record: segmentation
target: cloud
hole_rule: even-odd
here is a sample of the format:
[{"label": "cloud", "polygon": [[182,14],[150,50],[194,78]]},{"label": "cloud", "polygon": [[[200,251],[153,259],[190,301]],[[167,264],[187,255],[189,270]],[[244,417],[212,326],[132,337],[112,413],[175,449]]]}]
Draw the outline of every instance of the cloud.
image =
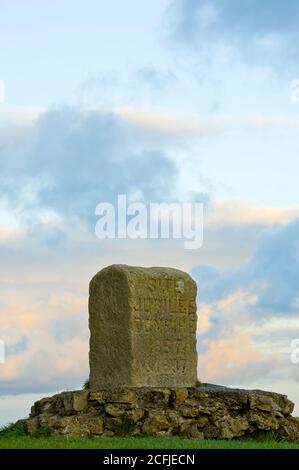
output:
[{"label": "cloud", "polygon": [[[286,354],[286,350],[290,345],[292,340],[299,337],[298,315],[299,311],[299,217],[283,225],[276,222],[278,212],[273,211],[269,218],[265,217],[265,226],[270,222],[269,226],[261,232],[257,239],[254,251],[249,259],[237,267],[216,268],[210,265],[200,265],[193,269],[192,273],[199,285],[198,307],[198,316],[199,373],[204,381],[219,380],[225,383],[251,384],[262,376],[272,380],[298,380],[297,368],[290,362],[290,353]],[[263,212],[257,211],[257,221]],[[250,211],[249,223],[252,223]],[[230,251],[234,251],[233,244]]]},{"label": "cloud", "polygon": [[5,125],[9,124],[18,125],[29,125],[35,122],[39,115],[43,110],[40,108],[27,107],[7,106],[0,106],[0,124],[1,128],[5,123]]},{"label": "cloud", "polygon": [[92,108],[109,109],[120,106],[135,106],[148,105],[155,103],[158,107],[162,101],[165,101],[169,95],[173,96],[173,92],[176,91],[178,84],[178,78],[173,70],[163,67],[157,68],[151,65],[145,65],[135,69],[119,70],[110,70],[100,75],[92,77],[82,82],[76,90],[74,94],[74,101],[82,106]]},{"label": "cloud", "polygon": [[[279,0],[245,0],[241,2],[233,0],[224,0],[220,2],[213,0],[174,0],[169,7],[167,14],[169,28],[173,37],[187,44],[199,47],[203,50],[215,46],[221,48],[223,53],[229,53],[229,49],[239,54],[244,58],[252,60],[270,58],[276,62],[281,62],[282,56],[285,65],[286,56],[294,59],[297,55],[296,46],[298,35],[297,21],[299,10],[298,0],[291,0],[284,3]],[[280,56],[283,51],[286,55]]]},{"label": "cloud", "polygon": [[[238,114],[225,114],[216,116],[191,112],[179,112],[168,107],[139,105],[135,104],[125,105],[120,98],[118,105],[111,103],[103,111],[103,107],[94,105],[86,107],[84,112],[78,108],[64,108],[65,114],[72,109],[74,113],[82,114],[81,119],[87,119],[87,115],[110,118],[114,117],[114,125],[118,124],[120,132],[122,124],[122,132],[130,135],[130,139],[141,137],[145,140],[146,136],[152,137],[152,144],[155,140],[158,146],[161,142],[156,139],[163,137],[168,138],[167,144],[171,146],[171,139],[176,143],[180,141],[188,141],[193,138],[212,137],[219,137],[236,130],[246,130],[252,132],[262,130],[283,130],[297,132],[299,127],[299,118],[292,115],[286,115],[250,114],[246,115]],[[35,125],[35,132],[40,126],[39,121],[48,119],[50,113],[58,115],[61,110],[45,111],[41,109],[13,108],[0,109],[0,147],[4,148],[8,145],[28,143],[32,137],[31,128]]]},{"label": "cloud", "polygon": [[44,397],[51,395],[49,391],[48,393],[42,394],[39,393],[37,394],[11,395],[7,396],[0,396],[0,427],[9,424],[7,423],[15,422],[19,419],[29,416],[30,410],[32,405],[35,401],[39,400]]},{"label": "cloud", "polygon": [[201,284],[201,299],[214,300],[244,287],[248,291],[257,292],[258,300],[251,313],[273,316],[287,313],[294,314],[298,313],[297,303],[299,286],[299,218],[285,226],[278,226],[264,231],[258,238],[254,252],[250,260],[240,267],[233,269],[218,270],[208,266],[200,266],[192,271]]},{"label": "cloud", "polygon": [[[86,296],[82,293],[69,291],[62,286],[52,286],[52,290],[44,293],[42,288],[35,285],[34,294],[27,288],[22,291],[16,287],[13,291],[14,295],[10,295],[11,290],[2,288],[2,296],[1,315],[6,313],[6,321],[1,323],[1,338],[6,344],[6,361],[1,366],[1,394],[29,392],[33,390],[40,392],[68,387],[79,386],[88,375],[88,333],[86,307]],[[16,289],[22,297],[24,304],[15,296]]]},{"label": "cloud", "polygon": [[285,225],[299,217],[299,208],[283,208],[273,207],[267,208],[259,207],[255,207],[244,201],[240,200],[227,200],[225,201],[213,201],[208,205],[206,209],[205,226],[210,229],[220,227],[223,229],[225,227],[256,226],[260,226],[264,228],[276,225]]},{"label": "cloud", "polygon": [[22,145],[26,144],[31,135],[31,129],[42,111],[41,109],[26,107],[16,107],[0,106],[0,153],[6,147],[11,145],[13,146],[17,144]]},{"label": "cloud", "polygon": [[23,233],[23,231],[19,228],[9,227],[1,225],[0,226],[0,245],[12,242],[22,237]]},{"label": "cloud", "polygon": [[270,354],[265,355],[263,350],[255,345],[252,340],[251,335],[244,331],[230,335],[232,336],[221,338],[214,341],[205,341],[208,346],[206,351],[199,354],[198,371],[200,379],[214,383],[227,384],[239,383],[240,384],[247,384],[258,377],[266,374],[273,363],[273,356]]},{"label": "cloud", "polygon": [[178,79],[173,72],[169,71],[160,71],[155,68],[151,66],[144,66],[137,71],[137,75],[140,79],[143,84],[151,87],[154,91],[161,90],[165,87],[169,85],[169,83],[174,82]]},{"label": "cloud", "polygon": [[284,130],[296,133],[299,128],[299,119],[295,116],[290,116],[246,115],[220,115],[217,117],[208,115],[204,116],[194,113],[185,114],[172,111],[150,109],[126,106],[121,106],[113,109],[114,112],[132,126],[132,130],[136,129],[157,137],[162,136],[174,139],[175,144],[178,140],[183,141],[187,141],[193,138],[214,137],[221,137],[226,134],[240,130],[246,130],[252,133],[261,130]]},{"label": "cloud", "polygon": [[195,115],[191,116],[181,115],[172,111],[161,110],[157,111],[133,107],[119,107],[114,110],[118,115],[122,117],[130,124],[138,129],[155,135],[166,136],[173,138],[177,141],[178,138],[188,139],[193,137],[214,136],[222,134],[225,130],[222,122],[215,119],[203,118]]},{"label": "cloud", "polygon": [[15,146],[8,145],[0,150],[3,161],[3,168],[0,178],[0,188],[13,204],[24,206],[32,210],[36,209],[53,210],[65,216],[69,215],[87,220],[94,216],[94,210],[99,201],[108,201],[122,193],[130,194],[138,192],[146,199],[155,200],[169,195],[177,174],[174,162],[158,148],[143,148],[141,143],[137,144],[124,120],[112,113],[107,113],[65,108],[50,111],[41,115],[35,125],[27,145]]}]

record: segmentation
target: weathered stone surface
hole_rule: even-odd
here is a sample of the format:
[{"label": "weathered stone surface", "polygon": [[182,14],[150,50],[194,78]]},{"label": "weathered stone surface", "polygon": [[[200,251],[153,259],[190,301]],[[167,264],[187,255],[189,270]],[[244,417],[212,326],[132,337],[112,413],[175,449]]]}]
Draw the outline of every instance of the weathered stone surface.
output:
[{"label": "weathered stone surface", "polygon": [[91,399],[96,401],[99,403],[116,403],[133,404],[137,399],[136,391],[133,389],[111,389],[109,390],[104,390],[95,392],[91,392],[90,397]]},{"label": "weathered stone surface", "polygon": [[35,418],[28,419],[26,422],[26,425],[28,433],[31,434],[36,432],[39,426],[39,422],[37,417],[33,417]]},{"label": "weathered stone surface", "polygon": [[79,393],[74,393],[73,396],[73,409],[76,411],[85,411],[87,407],[88,401],[88,392],[81,392]]},{"label": "weathered stone surface", "polygon": [[195,386],[197,378],[196,327],[196,284],[189,275],[179,270],[168,268],[144,268],[121,265],[112,265],[99,272],[90,282],[89,308],[90,344],[90,386],[92,390],[113,387],[186,387]]},{"label": "weathered stone surface", "polygon": [[180,404],[184,403],[187,398],[188,398],[188,390],[186,389],[179,389],[175,391],[173,395],[176,404]]},{"label": "weathered stone surface", "polygon": [[151,410],[148,415],[143,425],[143,430],[144,434],[154,434],[160,431],[167,430],[169,429],[169,421],[166,416],[165,412],[161,411],[160,412],[154,411]]},{"label": "weathered stone surface", "polygon": [[280,438],[299,442],[299,421],[289,416],[294,404],[283,395],[257,390],[252,391],[233,389],[212,385],[204,385],[200,387],[182,388],[128,388],[108,390],[67,392],[42,400],[34,404],[30,417],[23,423],[28,434],[32,434],[41,429],[53,435],[88,436],[104,436],[177,435],[188,438],[226,439],[256,437],[261,433],[270,432]]},{"label": "weathered stone surface", "polygon": [[113,417],[117,417],[121,416],[125,413],[125,409],[120,406],[115,406],[117,405],[111,404],[110,403],[105,406],[105,410],[107,414]]}]

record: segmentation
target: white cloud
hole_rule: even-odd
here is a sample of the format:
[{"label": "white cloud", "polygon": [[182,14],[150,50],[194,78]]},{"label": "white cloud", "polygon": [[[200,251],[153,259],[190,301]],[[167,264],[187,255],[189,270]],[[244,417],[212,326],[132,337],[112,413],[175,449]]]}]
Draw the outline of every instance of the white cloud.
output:
[{"label": "white cloud", "polygon": [[240,200],[227,200],[225,201],[212,201],[207,207],[205,221],[206,227],[211,228],[230,226],[247,226],[259,225],[264,228],[276,225],[285,225],[299,217],[299,207],[290,208],[262,207],[255,207],[247,202]]}]

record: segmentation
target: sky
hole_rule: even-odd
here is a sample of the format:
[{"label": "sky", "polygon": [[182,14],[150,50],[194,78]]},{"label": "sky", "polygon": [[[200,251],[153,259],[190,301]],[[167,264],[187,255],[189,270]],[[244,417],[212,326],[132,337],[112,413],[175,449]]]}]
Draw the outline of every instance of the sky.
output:
[{"label": "sky", "polygon": [[[291,362],[291,343],[299,337],[299,212],[298,197],[299,103],[295,80],[299,78],[297,20],[299,12],[299,0],[242,0],[153,0],[149,2],[110,0],[0,0],[0,78],[5,86],[5,98],[0,105],[0,338],[6,346],[6,362],[0,365],[0,425],[26,415],[33,400],[58,391],[81,387],[88,374],[88,284],[91,277],[104,266],[115,263],[170,266],[188,271],[198,281],[198,375],[202,381],[249,388],[263,388],[288,394],[299,410],[299,366]],[[102,201],[115,203],[118,193],[143,202],[198,201],[204,203],[204,244],[199,250],[186,250],[180,240],[98,240],[95,235],[95,206]]]}]

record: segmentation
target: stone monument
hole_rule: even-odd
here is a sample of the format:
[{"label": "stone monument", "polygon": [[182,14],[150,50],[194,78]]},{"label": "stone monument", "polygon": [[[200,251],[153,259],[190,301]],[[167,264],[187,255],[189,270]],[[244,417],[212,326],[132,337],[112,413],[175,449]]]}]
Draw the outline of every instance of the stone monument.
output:
[{"label": "stone monument", "polygon": [[189,275],[177,269],[165,268],[145,268],[122,265],[112,265],[100,271],[90,282],[89,301],[90,351],[90,386],[92,390],[109,387],[188,387],[195,386],[197,377],[196,327],[197,323],[196,308],[196,284]]},{"label": "stone monument", "polygon": [[212,439],[257,438],[261,433],[299,443],[299,421],[291,416],[294,405],[285,395],[259,390],[242,390],[207,384],[196,383],[196,285],[189,275],[179,270],[167,268],[147,268],[113,265],[101,270],[90,282],[89,310],[90,342],[90,380],[88,389],[64,392],[38,401],[33,405],[29,418],[17,422],[27,434],[38,435],[47,433],[52,436],[155,436],[172,435],[201,439]]}]

